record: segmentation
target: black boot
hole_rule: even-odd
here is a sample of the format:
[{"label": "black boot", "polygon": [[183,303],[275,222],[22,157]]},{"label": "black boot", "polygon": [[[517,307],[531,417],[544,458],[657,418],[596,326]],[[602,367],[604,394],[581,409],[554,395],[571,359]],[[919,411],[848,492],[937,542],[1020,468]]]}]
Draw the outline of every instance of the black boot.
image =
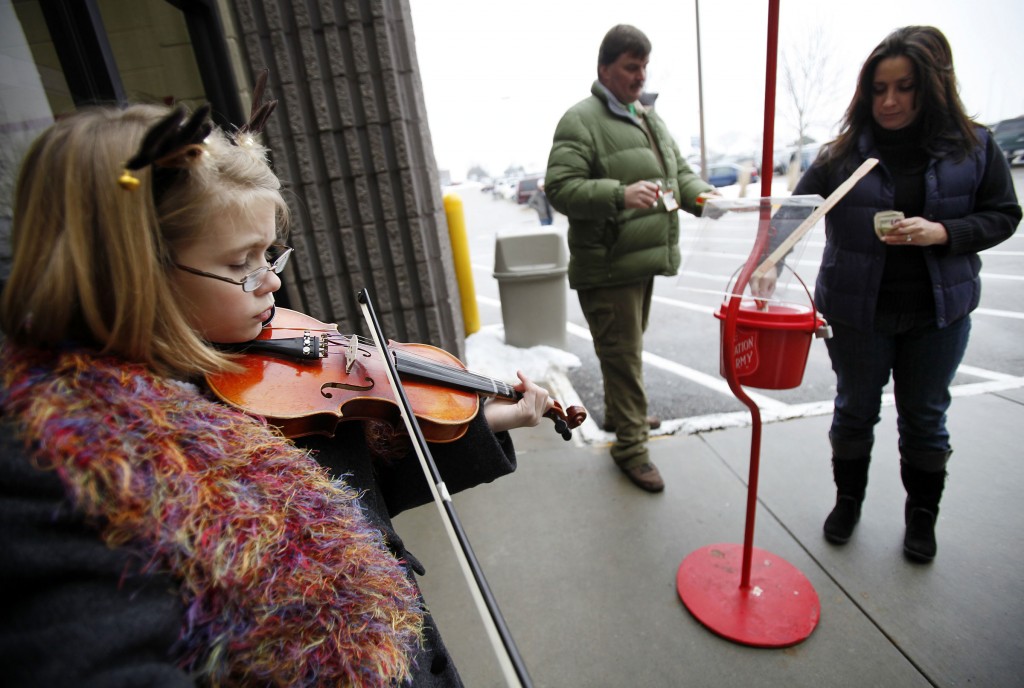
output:
[{"label": "black boot", "polygon": [[837,488],[837,496],[836,505],[826,519],[823,529],[826,540],[834,544],[841,545],[848,542],[859,519],[866,488],[870,458],[850,459],[841,459],[834,456],[832,461],[834,478]]},{"label": "black boot", "polygon": [[901,476],[908,495],[905,505],[905,517],[906,529],[904,543],[904,554],[910,560],[921,563],[930,563],[937,553],[937,544],[935,536],[935,527],[946,476],[945,470],[927,472],[910,464],[905,460],[901,460]]}]

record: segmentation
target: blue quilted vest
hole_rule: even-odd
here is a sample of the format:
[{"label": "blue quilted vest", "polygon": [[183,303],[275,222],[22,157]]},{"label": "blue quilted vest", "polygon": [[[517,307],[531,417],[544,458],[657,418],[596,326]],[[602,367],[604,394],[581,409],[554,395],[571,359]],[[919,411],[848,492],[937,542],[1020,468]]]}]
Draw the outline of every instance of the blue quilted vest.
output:
[{"label": "blue quilted vest", "polygon": [[[873,232],[873,217],[878,211],[893,209],[894,187],[889,171],[880,163],[826,215],[826,243],[821,267],[816,280],[815,301],[818,308],[828,319],[864,330],[873,328],[878,295],[884,266],[885,246]],[[981,145],[959,163],[950,156],[931,159],[926,171],[926,195],[923,217],[936,222],[962,218],[973,211],[976,193],[987,164],[985,150],[988,132],[980,128]],[[934,296],[936,324],[941,328],[960,319],[976,308],[980,299],[981,285],[979,276],[981,261],[977,254],[950,255],[946,246],[923,247]],[[860,162],[869,157],[879,157],[869,133],[864,133],[859,142]],[[834,190],[845,178],[845,173],[834,170],[830,173],[829,188]]]}]

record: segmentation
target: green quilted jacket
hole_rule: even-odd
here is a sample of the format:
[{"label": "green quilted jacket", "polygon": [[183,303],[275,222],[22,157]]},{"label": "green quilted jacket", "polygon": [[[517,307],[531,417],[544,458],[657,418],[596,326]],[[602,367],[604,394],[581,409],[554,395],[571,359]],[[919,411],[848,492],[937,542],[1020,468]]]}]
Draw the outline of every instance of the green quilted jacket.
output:
[{"label": "green quilted jacket", "polygon": [[662,120],[651,109],[633,116],[595,80],[591,96],[570,108],[557,125],[545,175],[545,191],[552,206],[569,218],[568,244],[570,251],[568,274],[570,287],[577,289],[632,283],[658,275],[675,275],[680,264],[678,212],[667,212],[661,200],[651,209],[624,209],[625,186],[640,180],[660,181],[665,191],[672,191],[677,202],[686,211],[696,215],[701,211],[695,200],[699,193],[713,189],[689,168]]}]

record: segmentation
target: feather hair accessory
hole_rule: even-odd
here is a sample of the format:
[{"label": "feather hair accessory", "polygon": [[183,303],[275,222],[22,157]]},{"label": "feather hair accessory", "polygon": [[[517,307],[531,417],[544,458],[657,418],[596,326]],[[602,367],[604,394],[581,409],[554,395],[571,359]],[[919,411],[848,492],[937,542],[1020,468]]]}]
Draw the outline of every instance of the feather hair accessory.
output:
[{"label": "feather hair accessory", "polygon": [[212,124],[209,119],[210,105],[206,104],[187,117],[186,109],[181,105],[152,127],[144,138],[136,154],[127,161],[123,172],[118,181],[121,186],[127,190],[133,190],[139,187],[139,180],[131,172],[151,165],[168,168],[180,168],[203,154],[201,144],[212,131]]},{"label": "feather hair accessory", "polygon": [[247,147],[254,145],[256,136],[262,132],[269,117],[275,109],[278,103],[276,99],[264,103],[263,98],[269,73],[269,69],[263,69],[256,80],[253,91],[250,116],[247,122],[239,128],[233,140],[236,145]]},{"label": "feather hair accessory", "polygon": [[[213,126],[209,119],[210,105],[206,103],[186,119],[186,109],[181,105],[150,129],[136,154],[127,162],[118,182],[126,190],[134,190],[140,185],[139,179],[131,173],[150,165],[159,168],[181,169],[203,155],[202,141],[210,134]],[[230,139],[234,144],[244,148],[253,148],[256,144],[256,138],[263,130],[269,117],[278,105],[277,99],[263,102],[269,70],[265,69],[260,72],[253,89],[252,104],[248,121],[240,127]]]}]

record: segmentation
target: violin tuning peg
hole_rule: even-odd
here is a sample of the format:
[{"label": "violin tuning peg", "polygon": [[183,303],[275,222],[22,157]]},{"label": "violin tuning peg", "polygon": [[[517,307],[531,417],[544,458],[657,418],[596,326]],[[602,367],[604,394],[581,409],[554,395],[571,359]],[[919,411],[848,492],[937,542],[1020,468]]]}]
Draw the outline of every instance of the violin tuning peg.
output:
[{"label": "violin tuning peg", "polygon": [[554,421],[555,430],[563,437],[563,439],[568,441],[572,435],[567,423],[562,418],[555,418]]}]

